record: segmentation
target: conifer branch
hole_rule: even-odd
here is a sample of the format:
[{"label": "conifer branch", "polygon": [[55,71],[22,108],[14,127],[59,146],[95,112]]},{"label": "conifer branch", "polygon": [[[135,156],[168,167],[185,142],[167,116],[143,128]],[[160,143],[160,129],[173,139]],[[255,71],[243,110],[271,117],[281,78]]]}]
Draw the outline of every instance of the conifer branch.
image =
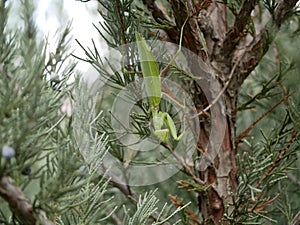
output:
[{"label": "conifer branch", "polygon": [[[102,173],[105,171],[110,180],[110,182],[113,186],[117,188],[127,197],[137,203],[139,202],[139,195],[126,184],[116,175],[113,173],[109,171],[107,173],[107,169],[102,165],[99,169],[100,173]],[[153,218],[160,221],[164,219],[158,216],[160,215],[156,212],[153,212],[152,215]],[[166,225],[170,225],[171,224],[167,222],[163,223]],[[117,223],[118,219],[118,218],[114,217],[114,219]]]},{"label": "conifer branch", "polygon": [[[189,0],[190,1],[173,0],[175,1],[170,1],[170,3],[174,13],[174,17],[176,22],[177,27],[180,28],[185,24],[186,18],[189,18],[185,26],[185,27],[182,40],[182,47],[183,46],[189,49],[194,52],[198,55],[204,60],[207,56],[204,46],[205,46],[204,40],[202,39],[200,26],[198,23],[198,19],[193,15],[195,15],[197,10],[195,5],[194,5],[193,1]],[[175,42],[173,43],[177,43],[179,42]]]},{"label": "conifer branch", "polygon": [[284,148],[280,153],[276,159],[275,159],[273,163],[268,169],[258,182],[256,185],[256,187],[259,187],[265,179],[269,176],[270,176],[271,172],[276,168],[278,164],[283,158],[290,147],[291,146],[299,131],[295,129],[292,134],[288,142]]},{"label": "conifer branch", "polygon": [[119,0],[116,0],[115,2],[117,10],[118,20],[119,18],[119,23],[121,30],[121,32],[122,44],[125,45],[127,44],[126,33],[123,17],[121,10],[121,6],[120,5]]},{"label": "conifer branch", "polygon": [[276,8],[274,15],[275,24],[279,27],[280,27],[283,22],[287,17],[291,15],[292,11],[292,10],[295,6],[298,1],[299,0],[281,0]]},{"label": "conifer branch", "polygon": [[[184,209],[184,212],[189,219],[195,223],[195,225],[202,225],[202,224],[199,220],[197,216],[188,206]],[[184,205],[183,201],[178,199],[178,197],[170,194],[168,196],[171,200],[171,201],[175,206],[180,207],[184,207]],[[192,224],[192,222],[189,223]]]},{"label": "conifer branch", "polygon": [[290,225],[296,225],[300,224],[300,210],[295,216],[292,221]]},{"label": "conifer branch", "polygon": [[122,221],[121,220],[116,213],[113,213],[112,216],[112,218],[117,225],[122,225]]},{"label": "conifer branch", "polygon": [[37,222],[39,220],[45,225],[53,225],[53,223],[47,219],[46,214],[42,211],[40,211],[38,215],[38,220],[35,217],[32,205],[29,200],[19,188],[13,185],[11,178],[6,176],[2,176],[0,179],[0,196],[9,204],[10,208],[17,218],[25,225],[35,225]]},{"label": "conifer branch", "polygon": [[[153,17],[156,22],[160,24],[165,23],[171,24],[173,23],[170,18],[168,18],[167,14],[163,10],[163,9],[159,7],[155,1],[156,0],[143,0],[143,3],[148,9],[152,14]],[[176,43],[178,40],[178,36],[179,32],[173,27],[169,27],[165,29],[165,31],[172,42]]]},{"label": "conifer branch", "polygon": [[[281,25],[291,14],[298,0],[287,0],[289,1],[281,0],[278,4],[274,11],[274,15],[272,12],[272,16],[274,21],[270,21],[263,25],[261,29],[257,33],[254,37],[252,42],[247,46],[251,50],[246,53],[244,60],[240,64],[240,74],[238,82],[240,86],[246,78],[250,73],[257,65],[269,48],[270,44],[274,39],[279,30]],[[273,23],[275,23],[275,27],[274,28]],[[223,46],[224,49],[224,43]],[[247,2],[249,1],[244,1]]]},{"label": "conifer branch", "polygon": [[259,117],[251,124],[242,132],[239,135],[236,139],[237,139],[236,143],[240,143],[242,140],[244,138],[249,135],[249,132],[253,129],[256,124],[264,118],[283,102],[287,100],[293,94],[289,94],[287,95],[286,95],[277,102],[274,106],[269,109]]},{"label": "conifer branch", "polygon": [[[111,172],[106,172],[108,177],[109,177],[110,181],[111,184],[115,187],[119,189],[125,196],[129,197],[136,202],[138,202],[138,194],[132,190],[130,188],[127,184],[124,184],[124,183],[118,176]],[[99,170],[101,173],[108,170],[102,165],[99,169]]]},{"label": "conifer branch", "polygon": [[189,166],[182,157],[177,154],[172,148],[172,147],[167,144],[163,144],[164,147],[168,149],[169,152],[173,155],[183,168],[184,173],[185,173],[191,177],[197,184],[204,186],[206,184],[201,179],[196,176]]},{"label": "conifer branch", "polygon": [[232,28],[230,29],[225,38],[222,45],[221,53],[226,59],[231,53],[231,57],[235,48],[239,42],[247,33],[248,32],[244,32],[244,30],[248,23],[250,18],[251,18],[251,13],[258,1],[256,0],[250,0],[248,1],[244,1],[239,12],[236,16],[234,24]]}]

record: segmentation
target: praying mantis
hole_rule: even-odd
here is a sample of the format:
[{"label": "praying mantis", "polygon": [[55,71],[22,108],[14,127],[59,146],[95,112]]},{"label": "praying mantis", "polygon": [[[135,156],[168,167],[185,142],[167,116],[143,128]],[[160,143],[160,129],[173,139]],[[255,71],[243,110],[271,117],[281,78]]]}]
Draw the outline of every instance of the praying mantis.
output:
[{"label": "praying mantis", "polygon": [[[137,32],[135,33],[142,72],[148,101],[150,108],[149,110],[152,115],[154,128],[154,134],[161,142],[166,143],[168,139],[168,134],[170,133],[172,137],[175,141],[179,141],[185,133],[178,135],[175,124],[171,116],[167,112],[163,112],[159,110],[159,106],[161,99],[162,95],[161,80],[161,75],[159,71],[158,65],[147,44],[143,37]],[[161,129],[165,125],[167,129]]]}]

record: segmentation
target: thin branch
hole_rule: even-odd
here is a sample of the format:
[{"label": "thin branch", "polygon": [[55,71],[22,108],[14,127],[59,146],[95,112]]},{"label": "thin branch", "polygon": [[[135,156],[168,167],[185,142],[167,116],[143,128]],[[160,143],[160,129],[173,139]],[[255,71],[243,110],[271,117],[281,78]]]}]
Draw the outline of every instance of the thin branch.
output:
[{"label": "thin branch", "polygon": [[235,71],[238,64],[239,63],[235,63],[234,66],[233,66],[227,81],[226,82],[221,90],[213,101],[203,110],[199,113],[198,112],[198,116],[199,116],[206,113],[210,108],[216,104],[223,95],[227,89],[233,77]]},{"label": "thin branch", "polygon": [[239,143],[244,137],[248,136],[249,132],[253,129],[255,125],[271,112],[283,102],[287,100],[292,94],[289,94],[285,96],[272,107],[264,113],[259,117],[249,126],[242,132],[239,135],[236,139],[236,143]]},{"label": "thin branch", "polygon": [[[277,73],[280,75],[282,74],[281,70],[282,72],[281,63],[279,57],[279,52],[276,45],[274,45],[273,48],[275,62],[274,62],[276,66]],[[284,84],[283,81],[279,81],[281,82],[279,83],[284,95],[287,95],[288,93],[287,89]],[[286,102],[286,105],[290,105],[289,100],[288,98]]]},{"label": "thin branch", "polygon": [[[37,222],[36,216],[34,215],[33,208],[29,200],[24,194],[18,187],[14,186],[10,178],[6,176],[4,176],[0,178],[0,196],[9,204],[10,208],[12,211],[21,222],[25,225],[35,225]],[[42,224],[47,225],[55,225],[50,221],[48,220],[45,213],[41,211],[37,215]]]},{"label": "thin branch", "polygon": [[[119,0],[115,0],[117,11],[118,20],[120,27],[121,33],[122,45],[123,53],[122,62],[124,68],[124,62],[125,64],[124,59],[125,58],[129,60],[130,58],[127,43],[126,34],[126,30],[124,21],[121,9],[121,6]],[[123,45],[126,48],[124,49],[123,49]],[[130,66],[128,66],[129,68],[127,69],[130,69]]]},{"label": "thin branch", "polygon": [[112,218],[117,225],[122,225],[122,222],[120,218],[119,218],[117,214],[113,213],[112,216]]},{"label": "thin branch", "polygon": [[[13,81],[14,80],[14,76],[9,70],[6,74],[6,75],[10,81]],[[16,82],[15,87],[15,88],[19,95],[21,95],[21,90],[20,86],[18,82]],[[0,63],[0,73],[4,72],[3,68],[3,64],[1,63]]]},{"label": "thin branch", "polygon": [[[199,220],[198,218],[192,210],[187,206],[184,210],[185,213],[188,218],[196,224],[194,225],[202,225],[202,224]],[[173,204],[178,207],[184,207],[184,203],[183,202],[179,200],[177,196],[174,196],[170,194],[168,196],[171,200],[172,204]],[[191,222],[188,224],[192,224]]]},{"label": "thin branch", "polygon": [[293,11],[293,9],[298,1],[299,0],[281,0],[275,9],[274,16],[274,22],[275,26],[272,26],[273,21],[265,22],[265,23],[253,40],[251,44],[252,47],[250,49],[244,57],[245,61],[241,63],[240,68],[240,75],[239,84],[241,85],[246,78],[253,70],[259,62],[260,60],[267,51],[271,42],[273,41],[282,23],[290,16]]},{"label": "thin branch", "polygon": [[287,151],[290,147],[297,135],[299,131],[298,130],[294,130],[290,138],[290,139],[284,148],[281,152],[277,157],[273,163],[268,169],[258,182],[256,185],[256,187],[259,187],[266,178],[267,178],[282,159]]},{"label": "thin branch", "polygon": [[110,179],[110,183],[115,187],[119,189],[125,196],[130,197],[134,202],[138,202],[138,200],[139,198],[137,193],[130,189],[128,185],[123,182],[118,176],[111,172],[107,172],[107,168],[106,168],[102,165],[99,169],[100,173],[104,173],[105,172],[109,178]]},{"label": "thin branch", "polygon": [[295,216],[292,221],[290,225],[299,225],[300,223],[300,210]]},{"label": "thin branch", "polygon": [[[105,171],[107,177],[110,179],[110,183],[115,187],[119,189],[124,195],[130,199],[135,203],[136,203],[139,201],[139,197],[137,193],[133,190],[118,177],[118,176],[111,172],[107,171],[107,167],[106,169],[103,165],[101,167],[100,165],[99,171],[102,175]],[[157,212],[153,212],[152,215],[153,218],[157,220],[161,221],[164,219],[158,216],[160,215]],[[170,223],[168,222],[163,223],[166,225],[170,225]]]},{"label": "thin branch", "polygon": [[274,17],[275,23],[277,26],[279,28],[283,22],[287,17],[291,15],[292,12],[294,7],[295,7],[298,0],[281,0],[278,4],[278,5],[275,10]]},{"label": "thin branch", "polygon": [[181,28],[180,35],[179,47],[177,51],[174,56],[164,69],[160,72],[160,76],[161,78],[163,74],[167,72],[167,71],[173,64],[178,55],[180,54],[182,46],[182,41],[183,33],[185,25],[188,20],[188,17],[187,17],[183,24]]},{"label": "thin branch", "polygon": [[[201,56],[202,59],[206,59],[207,55],[204,49],[204,45],[201,34],[201,30],[199,26],[197,17],[192,16],[196,14],[196,10],[195,5],[194,5],[192,0],[183,1],[181,0],[174,0],[169,2],[172,8],[177,27],[179,28],[182,27],[185,22],[186,18],[190,18],[189,19],[185,27],[187,28],[185,28],[182,40],[183,40],[183,46],[200,56]],[[179,42],[175,42],[173,43],[177,43]]]},{"label": "thin branch", "polygon": [[234,24],[233,26],[226,35],[226,36],[223,42],[221,50],[221,54],[225,56],[223,57],[226,58],[231,55],[239,42],[247,33],[247,31],[245,34],[244,30],[247,25],[248,24],[251,17],[251,13],[258,2],[258,0],[246,0],[248,1],[244,1],[238,14],[236,15]]},{"label": "thin branch", "polygon": [[121,11],[121,7],[119,1],[120,0],[115,0],[117,11],[119,22],[121,28],[121,32],[122,44],[125,45],[127,44],[126,35],[125,27],[124,22]]},{"label": "thin branch", "polygon": [[[148,10],[152,13],[152,16],[157,23],[161,24],[165,23],[169,24],[173,24],[173,23],[169,17],[168,17],[166,12],[164,12],[162,8],[158,6],[155,0],[143,0],[143,4],[147,6]],[[165,29],[164,29],[167,34],[169,38],[172,42],[177,43],[178,35],[178,31],[173,27],[169,27]]]},{"label": "thin branch", "polygon": [[184,159],[174,152],[174,151],[169,145],[165,144],[163,144],[164,147],[168,149],[171,154],[172,152],[172,154],[181,165],[183,168],[185,173],[191,177],[197,184],[204,186],[205,184],[204,182],[193,173],[191,169],[184,161]]}]

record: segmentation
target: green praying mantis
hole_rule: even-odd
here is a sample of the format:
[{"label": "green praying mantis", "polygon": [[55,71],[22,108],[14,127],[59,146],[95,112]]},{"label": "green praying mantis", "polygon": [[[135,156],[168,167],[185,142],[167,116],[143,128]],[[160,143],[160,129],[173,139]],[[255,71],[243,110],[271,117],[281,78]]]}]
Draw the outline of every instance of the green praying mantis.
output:
[{"label": "green praying mantis", "polygon": [[[163,112],[159,110],[159,106],[161,99],[162,95],[161,80],[161,75],[159,71],[158,65],[147,44],[143,37],[137,32],[135,33],[136,37],[138,50],[142,72],[144,80],[145,87],[151,114],[152,114],[154,129],[154,135],[162,142],[167,143],[169,132],[175,141],[179,141],[185,133],[178,135],[175,124],[171,116],[167,112]],[[161,129],[165,125],[167,129]]]}]

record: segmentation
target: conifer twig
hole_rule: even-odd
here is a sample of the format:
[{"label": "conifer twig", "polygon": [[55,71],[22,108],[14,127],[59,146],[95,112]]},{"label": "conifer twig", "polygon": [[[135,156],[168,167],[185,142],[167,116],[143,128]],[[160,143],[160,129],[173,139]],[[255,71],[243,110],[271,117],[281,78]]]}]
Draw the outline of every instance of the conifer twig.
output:
[{"label": "conifer twig", "polygon": [[162,145],[167,148],[172,155],[173,155],[183,168],[185,173],[191,177],[197,184],[201,185],[205,185],[205,183],[199,178],[195,175],[191,169],[186,163],[184,159],[174,152],[174,151],[169,145],[165,144]]},{"label": "conifer twig", "polygon": [[[191,209],[187,206],[184,210],[184,212],[189,219],[195,223],[195,225],[202,225],[197,216]],[[184,207],[183,201],[178,199],[178,197],[170,194],[168,196],[171,200],[171,201],[175,206],[180,207]],[[192,224],[192,222],[189,223]]]},{"label": "conifer twig", "polygon": [[115,187],[119,189],[125,196],[130,197],[133,201],[138,202],[138,194],[129,188],[129,186],[122,181],[118,176],[111,172],[107,172],[107,167],[106,169],[103,165],[99,168],[99,172],[101,173],[106,172],[108,177],[109,177],[110,181],[111,184]]},{"label": "conifer twig", "polygon": [[236,143],[240,143],[243,138],[245,138],[258,122],[260,121],[282,103],[282,102],[287,100],[292,94],[287,94],[289,95],[286,95],[281,99],[272,107],[269,109],[259,117],[251,124],[242,132],[239,135],[236,139],[237,140]]},{"label": "conifer twig", "polygon": [[169,18],[168,13],[165,12],[167,11],[162,8],[164,7],[159,7],[159,6],[155,0],[143,0],[143,4],[147,6],[148,10],[151,12],[154,19],[157,23],[162,24],[166,23],[172,25],[167,27],[164,30],[166,33],[168,37],[172,42],[177,43],[178,36],[178,32],[173,24],[172,20]]},{"label": "conifer twig", "polygon": [[[106,172],[107,176],[110,180],[110,182],[113,186],[117,188],[125,195],[136,203],[139,201],[139,195],[126,184],[115,174],[111,172],[107,172],[107,168],[106,168],[102,165],[101,167],[100,165],[99,172],[101,173]],[[156,220],[160,221],[164,219],[158,216],[160,215],[156,212],[153,212],[151,216]],[[164,225],[170,225],[170,223],[169,222],[165,222]]]},{"label": "conifer twig", "polygon": [[[35,225],[37,221],[33,211],[33,208],[29,200],[19,188],[13,185],[11,178],[6,176],[2,176],[0,179],[0,196],[8,203],[10,208],[12,211],[21,222],[25,225]],[[42,211],[40,211],[38,215],[39,220],[45,225],[54,225],[52,222],[47,219],[46,214]]]},{"label": "conifer twig", "polygon": [[295,216],[292,221],[290,225],[299,225],[300,223],[300,210]]},{"label": "conifer twig", "polygon": [[236,70],[240,62],[241,62],[245,55],[247,51],[243,51],[245,52],[240,56],[239,60],[238,60],[234,63],[228,76],[228,78],[226,82],[224,84],[222,88],[214,99],[205,109],[200,111],[200,113],[196,114],[199,116],[205,113],[216,104],[219,100],[224,94],[228,88],[233,78],[236,73]]},{"label": "conifer twig", "polygon": [[121,8],[120,4],[118,0],[115,1],[115,2],[118,14],[119,24],[121,28],[121,32],[122,44],[125,45],[127,44],[125,27],[123,18],[121,10]]},{"label": "conifer twig", "polygon": [[298,0],[281,0],[278,4],[274,13],[274,19],[277,26],[280,27],[284,20],[291,14],[292,10],[295,6],[297,4]]},{"label": "conifer twig", "polygon": [[116,213],[113,213],[112,216],[112,218],[117,225],[122,225],[122,221],[121,220]]},{"label": "conifer twig", "polygon": [[221,52],[223,53],[225,57],[227,57],[231,55],[232,58],[234,50],[235,49],[239,42],[247,33],[244,32],[245,27],[247,26],[248,22],[251,17],[251,14],[255,6],[257,5],[258,1],[256,0],[251,0],[247,1],[244,1],[238,14],[236,15],[235,20],[233,27],[229,30],[222,44],[222,48]]},{"label": "conifer twig", "polygon": [[259,187],[262,183],[271,173],[278,164],[282,159],[286,153],[287,151],[290,147],[297,135],[299,131],[295,129],[292,134],[289,141],[288,142],[284,148],[277,157],[273,163],[268,169],[258,182],[256,185],[256,187]]}]

